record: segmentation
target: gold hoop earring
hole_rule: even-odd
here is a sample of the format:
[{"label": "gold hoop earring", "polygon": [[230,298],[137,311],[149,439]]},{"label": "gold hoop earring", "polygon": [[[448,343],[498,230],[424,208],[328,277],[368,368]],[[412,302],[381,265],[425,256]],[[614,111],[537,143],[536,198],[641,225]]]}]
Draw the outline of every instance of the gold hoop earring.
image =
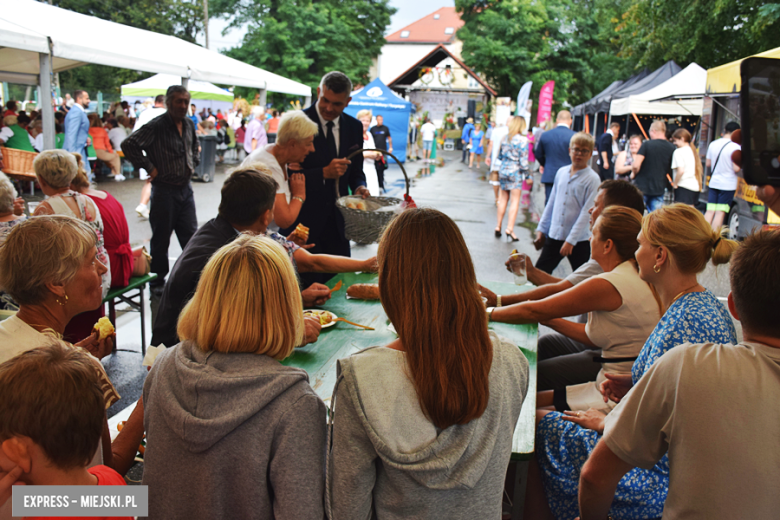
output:
[{"label": "gold hoop earring", "polygon": [[61,302],[59,298],[56,299],[56,302],[61,306],[65,306],[68,302],[68,296],[66,295],[64,295],[65,302]]},{"label": "gold hoop earring", "polygon": [[654,272],[656,273],[660,273],[661,269],[656,263],[653,267]]}]

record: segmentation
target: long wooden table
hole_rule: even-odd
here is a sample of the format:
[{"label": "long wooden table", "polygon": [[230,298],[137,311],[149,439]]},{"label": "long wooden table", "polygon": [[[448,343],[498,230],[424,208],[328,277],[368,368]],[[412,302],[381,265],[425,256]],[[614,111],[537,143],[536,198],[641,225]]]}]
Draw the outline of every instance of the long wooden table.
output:
[{"label": "long wooden table", "polygon": [[[360,324],[375,327],[373,331],[364,330],[342,322],[323,330],[317,342],[298,349],[282,363],[307,370],[312,388],[328,404],[336,381],[336,361],[369,347],[385,345],[396,339],[396,335],[388,329],[389,321],[380,302],[346,299],[346,289],[354,283],[377,283],[377,274],[344,273],[331,279],[327,285],[332,288],[341,280],[343,285],[322,308],[342,317]],[[529,387],[514,434],[510,468],[508,476],[513,482],[513,518],[521,518],[525,492],[525,484],[528,463],[534,452],[536,395],[537,345],[538,325],[515,325],[491,322],[489,328],[518,346],[529,362]],[[529,290],[533,286],[520,286],[498,282],[482,281],[481,284],[499,294],[513,294]]]}]

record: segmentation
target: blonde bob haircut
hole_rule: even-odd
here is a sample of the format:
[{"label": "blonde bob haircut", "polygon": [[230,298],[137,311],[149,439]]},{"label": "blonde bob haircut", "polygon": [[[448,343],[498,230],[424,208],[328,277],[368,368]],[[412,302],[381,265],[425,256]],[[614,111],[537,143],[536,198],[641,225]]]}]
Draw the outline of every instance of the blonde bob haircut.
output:
[{"label": "blonde bob haircut", "polygon": [[77,174],[78,170],[77,162],[74,156],[68,151],[59,149],[41,151],[33,162],[33,167],[37,177],[53,188],[58,189],[68,187]]},{"label": "blonde bob haircut", "polygon": [[572,148],[579,145],[580,146],[588,148],[592,152],[595,146],[595,141],[593,137],[589,134],[585,132],[578,132],[571,137],[570,144],[570,148]]},{"label": "blonde bob haircut", "polygon": [[509,122],[508,127],[508,134],[507,141],[511,140],[515,135],[519,134],[524,135],[526,132],[527,125],[525,119],[520,116],[513,116]]},{"label": "blonde bob haircut", "polygon": [[372,113],[370,109],[363,109],[358,112],[355,117],[356,119],[360,120],[365,117],[368,117],[370,122],[372,117]]},{"label": "blonde bob haircut", "polygon": [[300,142],[319,133],[319,126],[313,121],[301,110],[296,110],[285,113],[280,120],[276,140],[277,144],[284,146],[290,141],[295,141]]},{"label": "blonde bob haircut", "polygon": [[66,284],[72,280],[84,263],[89,252],[96,245],[97,239],[96,235],[89,225],[79,219],[64,215],[35,216],[13,227],[0,249],[0,285],[19,305],[34,305],[43,303],[49,293],[46,284]]},{"label": "blonde bob haircut", "polygon": [[256,353],[267,355],[278,360],[284,359],[303,341],[304,327],[301,296],[293,266],[284,249],[268,237],[244,234],[218,250],[205,266],[193,297],[184,308],[179,318],[177,329],[178,335],[182,340],[191,340],[203,351]]},{"label": "blonde bob haircut", "polygon": [[670,204],[644,216],[642,224],[642,234],[654,247],[664,247],[668,250],[671,261],[682,274],[694,274],[702,272],[711,258],[714,265],[728,263],[732,253],[738,247],[738,243],[721,236],[721,232],[713,231],[701,213],[692,206],[680,203]]}]

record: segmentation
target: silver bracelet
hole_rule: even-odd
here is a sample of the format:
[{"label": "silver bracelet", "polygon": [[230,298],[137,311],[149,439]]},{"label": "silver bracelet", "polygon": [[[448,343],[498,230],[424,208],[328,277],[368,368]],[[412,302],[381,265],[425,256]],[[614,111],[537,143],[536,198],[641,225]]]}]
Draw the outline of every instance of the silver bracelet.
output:
[{"label": "silver bracelet", "polygon": [[301,202],[301,204],[304,204],[306,200],[298,196],[292,196],[292,200],[297,200]]}]

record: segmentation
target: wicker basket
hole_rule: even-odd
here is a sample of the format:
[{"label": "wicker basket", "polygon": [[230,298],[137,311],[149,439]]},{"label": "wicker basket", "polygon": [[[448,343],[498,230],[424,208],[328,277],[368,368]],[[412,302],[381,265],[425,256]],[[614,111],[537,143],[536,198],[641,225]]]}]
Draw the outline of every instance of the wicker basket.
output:
[{"label": "wicker basket", "polygon": [[[345,196],[337,199],[336,204],[345,220],[345,237],[359,244],[370,244],[378,241],[384,229],[398,214],[394,211],[370,211],[348,208],[347,203],[355,196]],[[410,182],[403,165],[395,156],[385,150],[373,149],[361,149],[349,155],[347,159],[367,151],[376,151],[393,158],[399,165],[406,181],[406,195],[409,195]],[[370,197],[365,200],[383,207],[398,206],[402,203],[402,199],[387,197]]]},{"label": "wicker basket", "polygon": [[38,154],[36,152],[32,152],[4,147],[2,147],[3,165],[3,172],[9,175],[26,180],[34,180],[36,179],[33,167],[33,161]]}]

